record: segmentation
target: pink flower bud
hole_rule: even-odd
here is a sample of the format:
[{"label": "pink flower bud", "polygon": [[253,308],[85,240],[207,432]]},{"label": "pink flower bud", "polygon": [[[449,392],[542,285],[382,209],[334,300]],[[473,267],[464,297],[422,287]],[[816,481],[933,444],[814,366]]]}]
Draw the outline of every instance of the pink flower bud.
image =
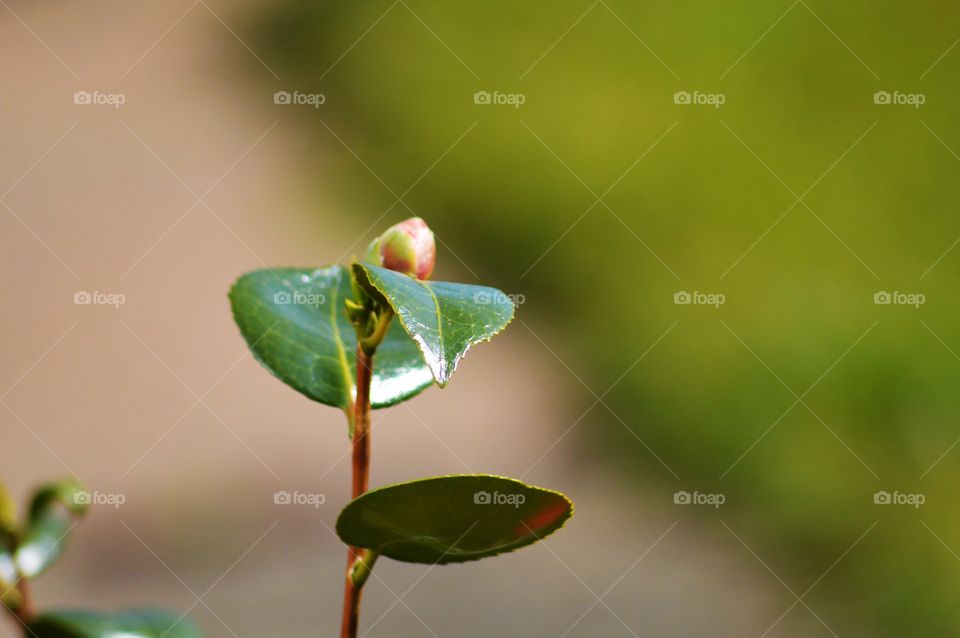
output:
[{"label": "pink flower bud", "polygon": [[434,269],[436,252],[434,234],[420,217],[412,217],[391,227],[369,245],[364,259],[370,263],[392,270],[416,276],[418,279],[425,280],[430,277]]}]

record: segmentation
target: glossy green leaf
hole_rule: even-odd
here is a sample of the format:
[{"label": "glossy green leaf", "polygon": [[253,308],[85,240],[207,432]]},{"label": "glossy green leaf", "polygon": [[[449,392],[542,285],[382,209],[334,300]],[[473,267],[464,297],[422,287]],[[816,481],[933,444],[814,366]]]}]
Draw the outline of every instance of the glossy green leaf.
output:
[{"label": "glossy green leaf", "polygon": [[[352,296],[349,271],[341,265],[317,269],[285,268],[255,271],[244,275],[234,284],[229,295],[236,323],[256,358],[280,380],[315,401],[344,409],[350,405],[354,393],[356,334],[344,311],[344,301]],[[431,384],[431,376],[415,344],[399,325],[391,327],[376,353],[371,392],[372,408],[383,408],[412,397]]]},{"label": "glossy green leaf", "polygon": [[561,493],[527,485],[518,480],[488,475],[456,475],[424,479],[385,487],[368,492],[349,503],[340,514],[336,526],[339,537],[348,545],[371,549],[381,554],[404,562],[440,564],[470,561],[510,551],[533,543],[560,528],[573,513],[573,503]]},{"label": "glossy green leaf", "polygon": [[89,507],[90,495],[82,486],[71,480],[49,483],[37,490],[33,497],[27,519],[15,555],[15,561],[21,574],[28,578],[33,578],[41,573],[60,557],[68,541],[70,531],[78,518],[82,516]]},{"label": "glossy green leaf", "polygon": [[196,625],[188,618],[177,613],[151,610],[136,610],[109,614],[81,611],[65,611],[46,613],[30,624],[30,630],[36,638],[201,638],[202,634]]},{"label": "glossy green leaf", "polygon": [[391,306],[405,329],[417,344],[437,384],[444,387],[455,371],[458,363],[472,345],[489,340],[504,329],[514,317],[514,305],[508,296],[495,288],[446,282],[422,281],[404,274],[368,264],[357,264],[353,266],[359,283],[372,295]]}]

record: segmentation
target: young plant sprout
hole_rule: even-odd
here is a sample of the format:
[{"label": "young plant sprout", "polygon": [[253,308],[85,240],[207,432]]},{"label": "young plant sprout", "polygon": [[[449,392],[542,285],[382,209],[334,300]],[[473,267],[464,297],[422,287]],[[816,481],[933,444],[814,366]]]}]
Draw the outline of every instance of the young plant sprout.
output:
[{"label": "young plant sprout", "polygon": [[371,243],[362,262],[318,268],[284,268],[259,270],[241,276],[229,292],[234,318],[255,357],[280,380],[315,401],[344,411],[352,448],[352,499],[341,512],[336,524],[337,535],[348,546],[341,638],[357,636],[362,589],[379,556],[412,563],[441,564],[471,561],[499,554],[536,542],[561,527],[572,514],[573,504],[564,494],[524,484],[518,480],[482,474],[432,477],[368,491],[372,409],[386,408],[411,398],[432,384],[445,387],[470,346],[492,339],[510,323],[514,314],[513,302],[499,290],[481,286],[431,281],[436,253],[433,233],[422,219],[413,217],[391,227]]}]

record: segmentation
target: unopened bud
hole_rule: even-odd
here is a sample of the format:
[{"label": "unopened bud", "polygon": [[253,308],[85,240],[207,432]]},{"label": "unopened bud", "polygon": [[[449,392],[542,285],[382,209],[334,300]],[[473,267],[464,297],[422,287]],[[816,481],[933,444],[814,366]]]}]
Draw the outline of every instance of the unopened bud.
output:
[{"label": "unopened bud", "polygon": [[436,252],[434,234],[420,217],[412,217],[391,227],[369,245],[364,259],[368,262],[388,269],[413,275],[422,280],[428,279],[433,272]]}]

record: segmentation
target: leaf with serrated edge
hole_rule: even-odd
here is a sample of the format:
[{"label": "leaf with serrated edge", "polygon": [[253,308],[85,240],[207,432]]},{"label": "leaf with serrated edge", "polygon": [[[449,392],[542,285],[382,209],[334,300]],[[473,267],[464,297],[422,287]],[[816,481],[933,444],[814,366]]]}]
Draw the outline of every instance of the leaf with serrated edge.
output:
[{"label": "leaf with serrated edge", "polygon": [[348,545],[367,548],[403,562],[439,564],[470,561],[511,551],[535,542],[560,528],[573,513],[573,503],[561,493],[528,485],[515,479],[489,475],[455,475],[422,479],[372,490],[351,501],[339,515],[336,525],[337,535]]},{"label": "leaf with serrated edge", "polygon": [[442,387],[446,385],[455,371],[460,360],[472,345],[489,340],[504,329],[514,317],[514,304],[503,292],[490,287],[444,282],[422,281],[407,275],[368,264],[354,263],[353,268],[358,281],[368,292],[391,306],[404,328],[417,344],[437,384]]},{"label": "leaf with serrated edge", "polygon": [[[354,394],[356,334],[344,310],[344,300],[352,296],[349,271],[343,266],[336,265],[324,268],[280,268],[254,271],[239,278],[229,294],[235,320],[256,359],[280,380],[311,399],[327,405],[348,409]],[[391,326],[376,354],[371,391],[372,408],[383,408],[413,397],[431,384],[430,372],[421,358],[417,346],[399,326]]]}]

